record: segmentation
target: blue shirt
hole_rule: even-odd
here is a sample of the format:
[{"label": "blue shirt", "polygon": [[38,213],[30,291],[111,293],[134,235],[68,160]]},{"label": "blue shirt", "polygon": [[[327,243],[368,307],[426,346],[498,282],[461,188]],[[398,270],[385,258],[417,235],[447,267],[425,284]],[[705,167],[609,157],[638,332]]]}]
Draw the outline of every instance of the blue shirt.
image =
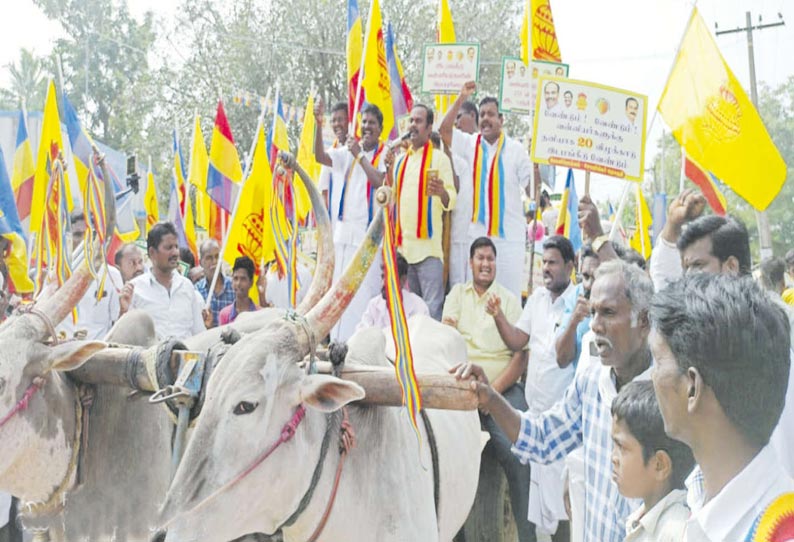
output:
[{"label": "blue shirt", "polygon": [[[556,337],[559,338],[566,330],[570,322],[578,300],[579,296],[583,294],[583,286],[581,283],[576,285],[575,289],[570,292],[570,294],[564,297],[564,311],[560,320],[560,324],[556,332]],[[575,367],[578,362],[581,352],[582,337],[590,328],[591,317],[589,315],[578,324],[576,331],[575,344],[575,351],[573,359],[571,361]]]},{"label": "blue shirt", "polygon": [[[563,398],[550,409],[539,415],[534,415],[529,412],[521,412],[521,423],[519,435],[511,450],[524,464],[530,461],[542,464],[548,464],[565,458],[568,453],[582,445],[584,453],[585,475],[585,533],[584,540],[604,542],[622,542],[626,536],[625,525],[628,515],[641,504],[641,500],[624,498],[613,481],[611,460],[612,446],[611,431],[612,427],[611,404],[617,394],[610,368],[598,365],[590,367],[577,376],[567,389]],[[650,368],[634,379],[650,379]]]},{"label": "blue shirt", "polygon": [[[222,309],[235,301],[235,296],[231,279],[222,275],[218,278],[223,281],[223,289],[220,295],[213,294],[210,307],[212,314],[213,322],[213,326],[218,326],[218,314]],[[195,287],[201,295],[205,302],[207,298],[211,281],[211,277],[209,280],[205,277],[196,283]]]}]

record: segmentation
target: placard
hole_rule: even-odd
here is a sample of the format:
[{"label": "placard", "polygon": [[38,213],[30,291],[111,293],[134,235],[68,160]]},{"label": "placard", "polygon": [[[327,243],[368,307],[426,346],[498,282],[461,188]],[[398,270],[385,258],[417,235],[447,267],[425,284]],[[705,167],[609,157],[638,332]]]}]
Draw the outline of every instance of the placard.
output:
[{"label": "placard", "polygon": [[503,57],[502,66],[499,99],[500,111],[504,113],[508,112],[528,114],[533,118],[536,99],[537,80],[539,76],[544,75],[568,77],[569,71],[569,64],[535,60],[530,61],[529,68],[517,57]]},{"label": "placard", "polygon": [[480,47],[478,43],[447,43],[441,44],[440,43],[425,44],[423,52],[423,67],[421,91],[426,93],[437,94],[458,94],[465,83],[471,81],[478,81],[479,69]]},{"label": "placard", "polygon": [[538,81],[538,95],[536,101],[531,150],[531,159],[538,163],[575,168],[638,182],[642,181],[644,169],[645,131],[647,116],[647,96],[594,83],[548,76],[541,76]]}]

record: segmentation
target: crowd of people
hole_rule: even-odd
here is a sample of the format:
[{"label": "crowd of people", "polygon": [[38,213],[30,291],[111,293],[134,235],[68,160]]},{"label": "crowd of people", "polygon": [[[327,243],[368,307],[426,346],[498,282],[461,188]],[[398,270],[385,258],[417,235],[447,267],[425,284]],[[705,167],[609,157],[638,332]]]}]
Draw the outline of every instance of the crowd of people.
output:
[{"label": "crowd of people", "polygon": [[[327,149],[322,142],[323,102],[317,102],[316,160],[323,165],[319,183],[331,217],[335,254],[334,280],[352,260],[373,216],[373,190],[385,183],[392,186],[397,205],[398,272],[407,317],[424,314],[458,330],[466,344],[469,359],[451,370],[460,378],[470,378],[479,399],[481,423],[506,477],[520,542],[528,542],[545,532],[555,541],[736,541],[748,539],[781,495],[794,491],[794,392],[790,370],[794,292],[786,278],[794,275],[794,253],[761,262],[759,281],[753,280],[748,231],[738,219],[706,214],[703,195],[687,189],[672,202],[649,261],[607,238],[597,206],[586,195],[580,200],[578,218],[586,244],[577,254],[568,238],[554,234],[545,214],[542,229],[542,281],[521,305],[528,230],[521,193],[530,199],[534,168],[523,145],[505,134],[496,98],[471,101],[476,85],[468,82],[437,127],[433,109],[417,103],[411,112],[409,134],[402,148],[381,144],[382,113],[372,105],[362,107],[360,140],[348,132],[347,103],[333,105],[330,120],[337,141]],[[232,321],[241,313],[269,306],[287,308],[286,283],[276,268],[258,270],[249,257],[236,258],[230,276],[219,270],[221,247],[212,238],[200,244],[198,267],[189,253],[180,255],[177,232],[171,223],[158,223],[147,236],[148,266],[136,244],[125,245],[117,252],[106,282],[97,281],[78,305],[78,321],[62,323],[62,331],[99,339],[131,307],[145,311],[154,319],[157,336],[183,338]],[[347,341],[359,327],[390,327],[380,262],[376,260],[329,340]],[[82,239],[86,220],[76,215],[71,224],[76,240]],[[307,290],[311,274],[302,267],[301,290]],[[189,274],[178,272],[182,260]]]}]

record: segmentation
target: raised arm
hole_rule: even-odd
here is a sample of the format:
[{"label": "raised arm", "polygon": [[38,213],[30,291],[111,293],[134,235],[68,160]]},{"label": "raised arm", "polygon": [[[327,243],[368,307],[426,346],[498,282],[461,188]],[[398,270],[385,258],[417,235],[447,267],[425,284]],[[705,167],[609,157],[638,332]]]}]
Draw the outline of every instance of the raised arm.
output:
[{"label": "raised arm", "polygon": [[501,307],[501,299],[495,295],[491,295],[487,301],[486,306],[486,312],[493,316],[498,331],[503,341],[509,349],[515,352],[524,348],[529,340],[529,335],[511,324],[507,319]]},{"label": "raised arm", "polygon": [[577,337],[577,329],[579,324],[586,318],[589,313],[589,301],[581,294],[578,299],[575,307],[567,324],[557,338],[555,343],[557,363],[560,368],[565,368],[578,358]]},{"label": "raised arm", "polygon": [[456,119],[462,105],[466,101],[472,96],[476,89],[476,83],[473,81],[469,81],[462,87],[461,91],[456,100],[445,115],[439,127],[439,133],[442,140],[447,147],[451,147],[452,141],[452,135]]},{"label": "raised arm", "polygon": [[321,164],[327,166],[332,166],[332,162],[331,158],[325,150],[323,142],[323,138],[322,129],[324,117],[324,103],[321,97],[318,98],[314,105],[315,125],[314,152],[316,161]]}]

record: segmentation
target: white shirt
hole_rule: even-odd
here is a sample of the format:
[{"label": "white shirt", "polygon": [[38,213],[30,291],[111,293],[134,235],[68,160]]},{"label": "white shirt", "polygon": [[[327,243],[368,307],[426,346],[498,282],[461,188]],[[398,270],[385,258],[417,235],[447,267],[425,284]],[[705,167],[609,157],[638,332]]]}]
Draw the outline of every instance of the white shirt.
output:
[{"label": "white shirt", "polygon": [[56,327],[58,332],[64,331],[69,339],[78,331],[86,330],[86,340],[97,340],[105,337],[113,325],[119,318],[120,309],[119,298],[119,291],[123,284],[123,280],[119,271],[114,266],[107,266],[107,273],[101,298],[97,300],[97,294],[100,282],[104,273],[104,269],[99,270],[99,278],[92,281],[86,292],[77,305],[78,318],[76,325],[70,314]]},{"label": "white shirt", "polygon": [[[382,294],[379,294],[370,300],[360,322],[355,330],[371,327],[387,328],[391,330],[391,322],[388,308]],[[417,295],[405,289],[402,289],[403,304],[405,313],[407,319],[414,315],[420,314],[429,316],[429,310],[423,299]]]},{"label": "white shirt", "polygon": [[451,243],[464,243],[469,246],[470,242],[469,231],[472,217],[473,189],[472,164],[467,160],[458,154],[453,154],[453,168],[459,180],[459,187],[455,206],[452,211],[451,220]]},{"label": "white shirt", "polygon": [[702,500],[689,501],[692,508],[692,514],[687,524],[685,542],[705,542],[744,541],[757,517],[779,496],[785,493],[794,491],[794,480],[786,474],[780,465],[779,459],[771,446],[765,446],[746,467],[724,486],[720,492],[704,505]]},{"label": "white shirt", "polygon": [[678,489],[674,489],[663,498],[646,513],[644,505],[629,515],[626,524],[626,535],[625,542],[680,542],[682,538],[690,512],[686,505],[686,491]]},{"label": "white shirt", "polygon": [[681,256],[676,246],[662,238],[662,234],[660,233],[653,248],[649,268],[649,273],[653,283],[655,291],[661,291],[669,283],[679,278],[683,275],[683,270],[681,262]]},{"label": "white shirt", "polygon": [[[267,281],[266,300],[276,308],[285,309],[290,309],[288,285],[286,277],[280,278],[277,271],[272,266],[268,271],[266,277]],[[300,304],[303,300],[309,289],[313,278],[308,268],[299,262],[297,266],[299,284],[296,296],[296,303]]]},{"label": "white shirt", "polygon": [[[525,220],[521,195],[531,180],[533,166],[526,151],[518,141],[507,136],[502,151],[502,159],[505,177],[504,181],[505,185],[504,231],[506,240],[525,242]],[[469,182],[473,188],[473,173],[475,152],[478,134],[468,134],[457,129],[453,129],[451,149],[454,155],[460,155],[469,165]],[[488,161],[486,165],[489,171],[493,161],[498,141],[490,145],[483,137],[482,141],[488,152]],[[485,235],[487,226],[475,222],[470,230],[470,236],[474,238]],[[488,205],[485,201],[486,225],[488,220]]]},{"label": "white shirt", "polygon": [[[332,161],[331,175],[333,183],[330,189],[330,212],[336,223],[334,227],[334,243],[344,243],[358,246],[365,236],[369,220],[368,179],[364,170],[357,162],[346,146],[339,148],[326,150]],[[381,172],[385,172],[385,149],[381,154],[375,168]],[[344,187],[344,211],[342,220],[337,220]],[[375,149],[361,152],[371,163]]]},{"label": "white shirt", "polygon": [[551,292],[546,287],[538,288],[528,299],[521,316],[514,326],[529,335],[529,356],[525,392],[529,412],[539,414],[548,409],[563,396],[565,389],[573,378],[575,368],[571,365],[560,369],[556,357],[556,331],[565,310],[565,296],[570,295],[576,287],[570,282],[565,291],[553,301]]},{"label": "white shirt", "polygon": [[203,300],[200,294],[194,287],[190,280],[180,274],[175,270],[172,275],[172,282],[170,291],[158,282],[150,271],[135,278],[130,281],[134,286],[134,294],[131,306],[146,312],[151,316],[154,321],[156,335],[161,339],[169,337],[174,337],[178,339],[185,339],[206,330],[202,316]]}]

